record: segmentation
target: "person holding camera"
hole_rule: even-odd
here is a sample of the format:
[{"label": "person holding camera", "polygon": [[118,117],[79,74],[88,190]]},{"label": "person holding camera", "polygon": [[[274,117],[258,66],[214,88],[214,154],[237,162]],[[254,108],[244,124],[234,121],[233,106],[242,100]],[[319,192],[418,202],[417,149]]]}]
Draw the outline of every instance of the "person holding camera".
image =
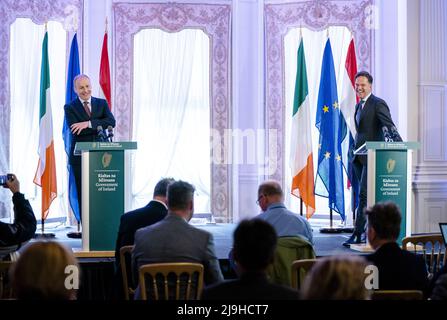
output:
[{"label": "person holding camera", "polygon": [[[33,237],[36,230],[36,219],[32,208],[28,200],[25,199],[24,194],[20,193],[20,182],[14,174],[8,174],[3,185],[4,188],[8,188],[13,194],[12,199],[14,207],[14,221],[12,224],[0,222],[0,249],[3,247],[19,246]],[[13,251],[17,250],[19,248],[14,248]]]}]

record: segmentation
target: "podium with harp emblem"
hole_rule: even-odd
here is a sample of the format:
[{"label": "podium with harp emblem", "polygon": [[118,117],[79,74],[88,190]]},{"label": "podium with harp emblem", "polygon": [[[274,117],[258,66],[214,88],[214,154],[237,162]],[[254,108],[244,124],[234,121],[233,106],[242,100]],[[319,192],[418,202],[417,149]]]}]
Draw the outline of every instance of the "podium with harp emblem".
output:
[{"label": "podium with harp emblem", "polygon": [[411,235],[412,218],[411,211],[411,193],[412,171],[412,151],[419,148],[419,142],[367,142],[354,152],[357,155],[367,155],[368,166],[367,181],[368,188],[367,199],[367,206],[369,207],[379,202],[386,201],[393,201],[399,206],[402,216],[401,229],[398,241],[400,245],[403,238]]},{"label": "podium with harp emblem", "polygon": [[131,184],[130,177],[130,153],[128,151],[137,149],[137,142],[76,142],[74,154],[82,155],[82,251],[109,251],[115,249],[116,238],[121,216],[126,210],[130,209]]}]

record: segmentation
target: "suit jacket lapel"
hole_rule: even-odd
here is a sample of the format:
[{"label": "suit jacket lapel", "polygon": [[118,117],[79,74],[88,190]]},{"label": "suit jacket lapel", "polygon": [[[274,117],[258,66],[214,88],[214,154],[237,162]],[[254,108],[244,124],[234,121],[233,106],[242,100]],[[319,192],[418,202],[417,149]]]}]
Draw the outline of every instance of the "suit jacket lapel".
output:
[{"label": "suit jacket lapel", "polygon": [[92,96],[91,99],[91,116],[92,120],[94,117],[95,112],[96,114],[97,108],[97,103],[96,98],[95,100]]},{"label": "suit jacket lapel", "polygon": [[79,114],[83,116],[82,118],[84,118],[81,120],[85,121],[89,119],[88,115],[84,109],[84,108],[79,98],[76,98],[75,107],[79,113]]},{"label": "suit jacket lapel", "polygon": [[[361,114],[360,115],[360,119],[359,124],[365,116],[366,113],[369,109],[369,106],[373,104],[374,102],[374,96],[375,95],[371,94],[364,104],[362,110]],[[367,107],[368,109],[366,109]]]}]

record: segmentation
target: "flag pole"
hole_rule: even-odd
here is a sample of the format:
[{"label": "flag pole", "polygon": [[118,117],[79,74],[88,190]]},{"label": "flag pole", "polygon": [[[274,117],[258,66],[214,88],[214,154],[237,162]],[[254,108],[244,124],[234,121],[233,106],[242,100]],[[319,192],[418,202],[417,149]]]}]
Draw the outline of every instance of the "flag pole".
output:
[{"label": "flag pole", "polygon": [[[40,171],[41,158],[39,162],[35,177],[34,182],[42,188],[42,203],[41,226],[41,234],[36,233],[33,238],[54,238],[56,234],[52,233],[45,233],[45,221],[46,217],[45,214],[51,205],[52,199],[49,202],[48,208],[44,208],[44,186],[42,183],[42,177],[44,173]],[[50,87],[44,87],[45,84],[42,82],[43,76],[45,72],[45,68],[49,68],[44,63],[45,60],[48,65],[48,55],[48,50],[46,46],[47,36],[48,27],[47,26],[48,22],[46,19],[44,26],[44,37],[42,53],[41,78],[40,90],[42,95],[42,88],[46,88],[43,90],[46,90]],[[47,112],[51,113],[51,109],[47,110],[45,105],[45,113]],[[39,131],[43,130],[39,123]],[[42,105],[39,106],[42,112]],[[39,142],[39,151],[41,147]],[[38,174],[39,176],[37,181],[36,179]],[[41,132],[38,134],[41,135]],[[49,86],[49,79],[48,84]]]},{"label": "flag pole", "polygon": [[329,221],[330,219],[329,227],[324,227],[319,229],[320,233],[339,233],[343,232],[343,228],[338,227],[334,227],[333,224],[333,211],[331,207],[330,209],[329,216],[330,214]]},{"label": "flag pole", "polygon": [[303,201],[301,197],[300,200],[300,215],[303,216]]}]

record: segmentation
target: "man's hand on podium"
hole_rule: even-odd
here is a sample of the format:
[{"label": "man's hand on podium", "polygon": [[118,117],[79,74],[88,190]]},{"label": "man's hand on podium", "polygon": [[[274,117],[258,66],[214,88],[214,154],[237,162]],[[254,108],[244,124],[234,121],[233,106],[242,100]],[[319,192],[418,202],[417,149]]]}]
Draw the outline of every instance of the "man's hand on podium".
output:
[{"label": "man's hand on podium", "polygon": [[70,128],[73,134],[79,135],[82,130],[88,128],[89,126],[89,121],[86,121],[82,122],[74,123]]}]

